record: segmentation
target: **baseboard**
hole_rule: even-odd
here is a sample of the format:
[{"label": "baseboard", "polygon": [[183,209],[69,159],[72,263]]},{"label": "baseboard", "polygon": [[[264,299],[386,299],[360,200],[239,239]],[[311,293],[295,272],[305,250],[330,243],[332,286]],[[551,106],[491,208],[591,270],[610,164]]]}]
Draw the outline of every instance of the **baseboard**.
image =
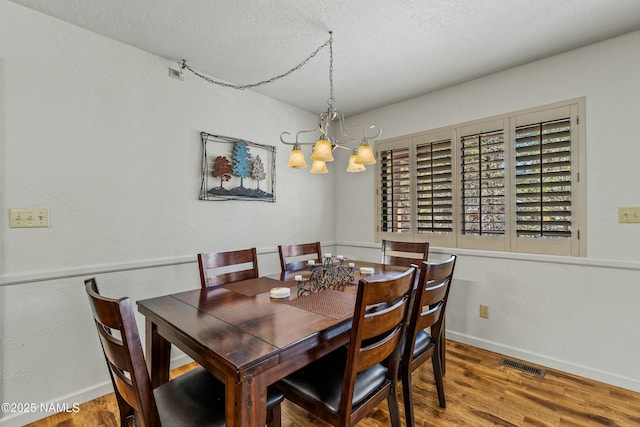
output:
[{"label": "baseboard", "polygon": [[640,392],[640,381],[635,380],[607,372],[593,369],[586,366],[576,364],[539,354],[487,340],[447,330],[446,334],[448,340],[456,341],[507,356],[513,357],[521,360],[572,374],[626,389],[636,392]]},{"label": "baseboard", "polygon": [[[46,402],[21,402],[30,406],[34,404],[37,411],[33,412],[28,412],[24,411],[8,414],[4,412],[0,412],[0,427],[20,427],[48,417],[53,415],[58,411],[44,412],[40,411],[42,403],[46,408],[55,407],[65,407],[72,411],[80,404],[85,403],[113,392],[111,381],[106,381],[86,388],[77,392]],[[181,355],[171,360],[171,370],[183,366],[194,361],[186,355]],[[24,405],[19,408],[24,408]]]}]

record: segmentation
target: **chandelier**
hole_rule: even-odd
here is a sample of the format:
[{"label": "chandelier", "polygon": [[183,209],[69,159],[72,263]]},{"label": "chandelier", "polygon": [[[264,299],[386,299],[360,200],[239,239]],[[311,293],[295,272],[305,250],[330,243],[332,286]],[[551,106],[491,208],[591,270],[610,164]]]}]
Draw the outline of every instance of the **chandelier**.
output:
[{"label": "chandelier", "polygon": [[[350,156],[346,172],[360,172],[365,170],[365,165],[371,165],[376,163],[372,148],[369,142],[374,140],[380,136],[383,130],[377,125],[371,125],[368,129],[373,129],[375,134],[367,135],[365,129],[360,126],[344,127],[344,113],[335,107],[333,80],[333,33],[329,31],[329,97],[327,101],[328,107],[326,111],[319,114],[318,123],[316,129],[303,130],[296,133],[295,141],[286,141],[284,136],[291,136],[290,132],[283,132],[280,137],[282,143],[293,146],[288,164],[289,168],[306,168],[307,164],[301,146],[313,146],[311,157],[312,163],[310,173],[328,173],[326,162],[334,161],[333,152],[338,148],[352,151]],[[319,133],[319,137],[316,142],[299,142],[300,134]],[[354,131],[358,131],[358,135],[353,135]]]},{"label": "chandelier", "polygon": [[[320,46],[303,61],[295,67],[277,76],[255,83],[240,85],[217,81],[195,70],[187,64],[185,59],[179,61],[179,70],[176,77],[181,80],[185,69],[210,83],[225,87],[241,90],[248,89],[274,82],[298,70],[317,54],[325,46],[329,45],[329,97],[327,101],[328,107],[326,111],[319,114],[317,127],[313,129],[300,131],[296,133],[294,142],[285,140],[285,136],[291,136],[290,132],[282,132],[280,139],[283,144],[293,146],[288,164],[289,168],[306,168],[307,164],[301,146],[313,146],[311,157],[312,163],[310,173],[328,173],[326,163],[334,160],[333,152],[338,148],[352,151],[347,168],[347,172],[359,172],[364,171],[366,165],[371,165],[376,163],[375,157],[370,142],[378,138],[383,131],[376,123],[368,128],[374,131],[369,135],[362,126],[344,127],[344,113],[335,107],[333,80],[333,32],[329,31],[329,40]],[[320,135],[316,142],[299,142],[300,134],[315,133]],[[168,73],[173,76],[171,68]],[[359,135],[354,135],[355,131]]]}]

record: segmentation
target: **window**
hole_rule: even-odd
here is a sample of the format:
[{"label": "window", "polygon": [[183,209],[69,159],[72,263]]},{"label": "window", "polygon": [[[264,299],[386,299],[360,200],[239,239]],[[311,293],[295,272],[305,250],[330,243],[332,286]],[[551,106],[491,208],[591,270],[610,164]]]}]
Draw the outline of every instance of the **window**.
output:
[{"label": "window", "polygon": [[377,194],[378,198],[377,239],[428,241],[434,246],[580,256],[585,256],[585,236],[580,234],[585,212],[584,157],[584,98],[565,102],[384,141],[377,144],[378,170]]},{"label": "window", "polygon": [[462,233],[476,235],[504,235],[506,227],[505,196],[505,152],[504,129],[462,136],[460,141],[461,149],[462,213]]},{"label": "window", "polygon": [[381,229],[383,232],[396,233],[410,233],[412,220],[411,209],[411,166],[409,162],[409,146],[401,143],[399,146],[390,148],[380,153],[379,157],[381,209],[380,216]]},{"label": "window", "polygon": [[452,142],[450,138],[431,142],[417,143],[416,148],[416,182],[417,204],[417,233],[422,234],[434,233],[439,234],[449,234],[453,232],[453,221],[452,156]]},{"label": "window", "polygon": [[543,238],[571,238],[571,209],[572,205],[571,190],[571,119],[568,117],[557,120],[530,124],[517,127],[515,136],[516,172],[515,180],[516,198],[516,232],[518,237]]}]

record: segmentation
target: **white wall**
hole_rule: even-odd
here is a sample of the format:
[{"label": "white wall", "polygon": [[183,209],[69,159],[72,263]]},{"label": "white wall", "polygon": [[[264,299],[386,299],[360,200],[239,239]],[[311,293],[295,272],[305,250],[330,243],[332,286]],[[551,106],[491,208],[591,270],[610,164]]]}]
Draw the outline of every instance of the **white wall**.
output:
[{"label": "white wall", "polygon": [[[287,169],[288,148],[278,142],[281,131],[312,128],[318,117],[253,92],[219,88],[187,73],[183,82],[168,77],[168,69],[176,64],[3,0],[0,4],[0,283],[0,402],[81,402],[110,392],[109,379],[91,319],[82,279],[96,274],[103,293],[112,296],[130,295],[134,300],[199,287],[196,252],[258,247],[261,274],[279,272],[277,244],[321,240],[329,251],[335,235],[332,175],[312,176],[307,171]],[[201,131],[277,146],[276,203],[239,201],[199,202]],[[50,209],[49,229],[8,229],[8,209],[12,207],[41,207]],[[21,415],[0,413],[0,426],[20,425],[49,414],[41,413]]]},{"label": "white wall", "polygon": [[[389,138],[574,98],[586,96],[587,230],[581,230],[588,240],[587,258],[556,257],[436,248],[431,248],[432,258],[438,259],[455,250],[460,255],[447,313],[448,337],[502,353],[630,389],[640,392],[640,311],[637,307],[640,296],[640,224],[617,224],[617,206],[640,206],[640,170],[638,163],[640,152],[635,126],[640,115],[640,55],[640,31],[373,111],[350,119],[350,125],[377,123],[384,129],[384,137]],[[379,245],[374,244],[374,171],[367,171],[356,180],[341,178],[336,203],[338,251],[356,258],[379,259]],[[490,305],[490,319],[479,319],[479,304]],[[352,209],[347,202],[355,197],[362,209]]]}]

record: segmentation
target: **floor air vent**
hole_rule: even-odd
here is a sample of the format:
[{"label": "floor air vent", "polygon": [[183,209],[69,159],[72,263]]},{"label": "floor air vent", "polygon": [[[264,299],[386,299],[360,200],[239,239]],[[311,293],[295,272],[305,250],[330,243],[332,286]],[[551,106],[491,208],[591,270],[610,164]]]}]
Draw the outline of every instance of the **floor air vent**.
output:
[{"label": "floor air vent", "polygon": [[501,359],[500,364],[509,367],[543,378],[545,374],[545,370],[534,367],[517,362],[512,360],[506,359]]}]

